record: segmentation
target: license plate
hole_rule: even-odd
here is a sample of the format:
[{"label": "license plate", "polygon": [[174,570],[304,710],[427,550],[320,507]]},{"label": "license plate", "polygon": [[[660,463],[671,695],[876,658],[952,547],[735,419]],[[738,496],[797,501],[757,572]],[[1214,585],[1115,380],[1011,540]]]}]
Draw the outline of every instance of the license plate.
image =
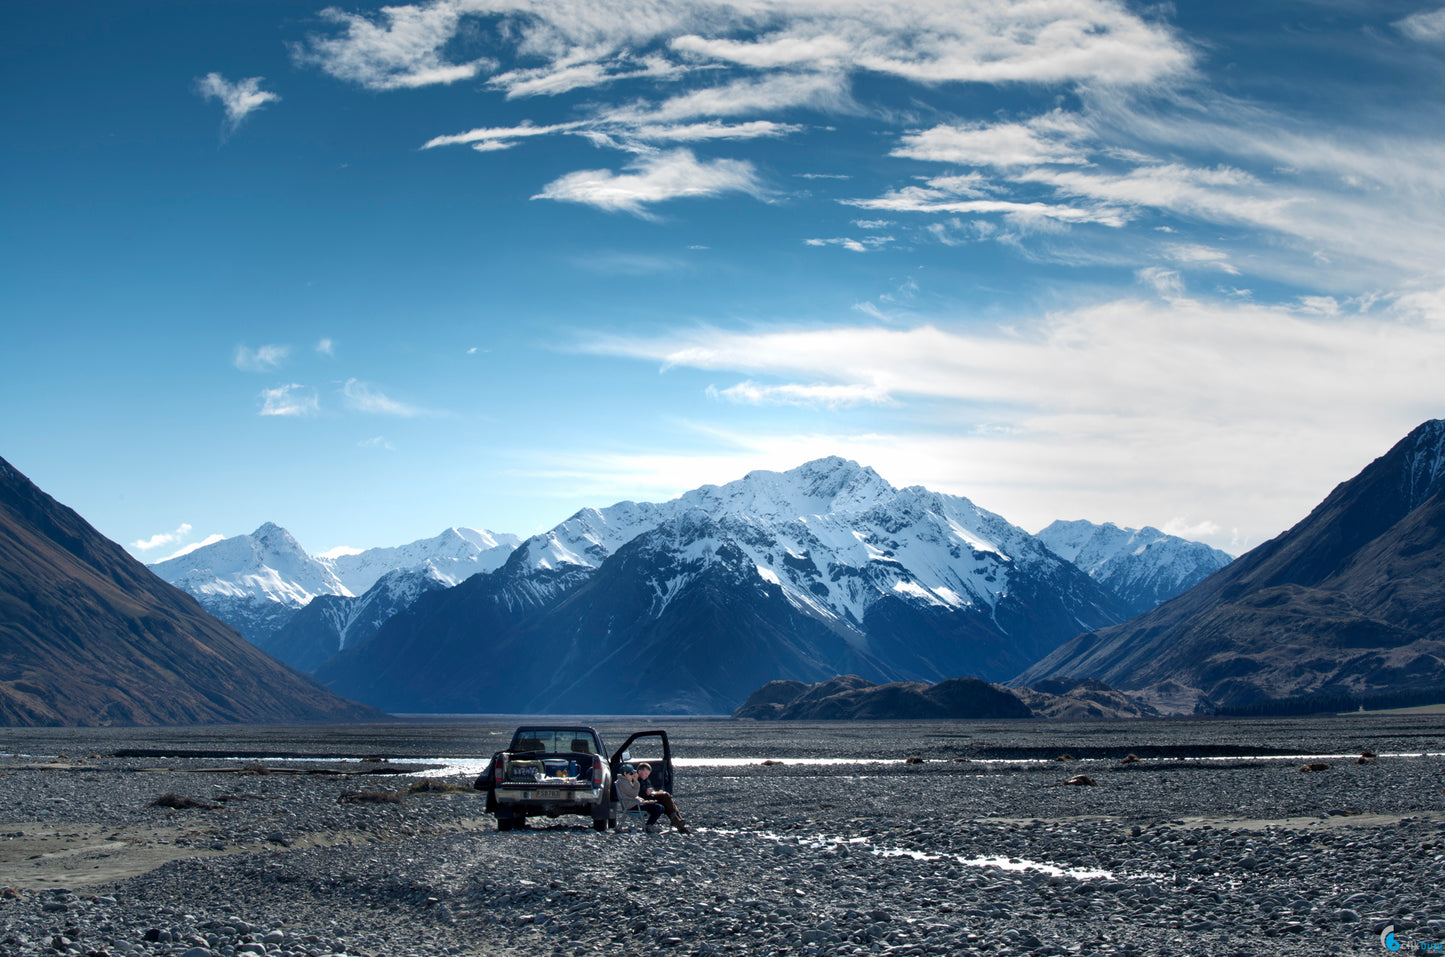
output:
[{"label": "license plate", "polygon": [[543,789],[524,792],[523,800],[536,800],[540,801],[555,800],[562,800],[564,797],[564,791],[557,789]]}]

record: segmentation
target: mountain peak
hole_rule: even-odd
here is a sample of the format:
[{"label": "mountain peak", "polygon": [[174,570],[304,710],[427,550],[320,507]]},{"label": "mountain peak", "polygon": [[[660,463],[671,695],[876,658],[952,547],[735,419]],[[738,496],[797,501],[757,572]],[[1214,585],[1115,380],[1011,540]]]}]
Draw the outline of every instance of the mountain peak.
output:
[{"label": "mountain peak", "polygon": [[298,551],[303,549],[289,531],[273,522],[268,521],[259,526],[250,536],[265,548],[269,549]]},{"label": "mountain peak", "polygon": [[1412,431],[1400,444],[1405,457],[1405,490],[1410,508],[1414,508],[1440,489],[1445,471],[1445,420],[1437,419],[1427,421]]},{"label": "mountain peak", "polygon": [[241,535],[199,547],[185,554],[149,566],[158,576],[198,596],[210,595],[237,598],[250,596],[295,607],[302,607],[318,594],[351,594],[326,564],[310,556],[287,530],[271,522],[265,522],[252,535]]}]

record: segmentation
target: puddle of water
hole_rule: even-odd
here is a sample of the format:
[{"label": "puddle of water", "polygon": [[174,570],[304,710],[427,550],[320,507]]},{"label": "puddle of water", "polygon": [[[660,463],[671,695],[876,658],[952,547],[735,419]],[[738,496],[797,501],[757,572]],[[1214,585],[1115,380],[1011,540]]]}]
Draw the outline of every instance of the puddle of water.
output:
[{"label": "puddle of water", "polygon": [[[1018,872],[1032,872],[1048,876],[1081,880],[1119,880],[1113,872],[1095,869],[1070,868],[1048,863],[1008,857],[967,857],[963,855],[877,847],[865,836],[846,839],[823,836],[801,838],[764,831],[760,832],[743,831],[735,829],[699,828],[698,832],[732,836],[748,835],[780,843],[795,843],[799,846],[814,849],[847,848],[852,852],[864,852],[881,857],[906,857],[920,862],[951,861],[963,866],[982,869],[990,868]],[[1158,875],[1139,875],[1137,879],[1154,879]]]}]

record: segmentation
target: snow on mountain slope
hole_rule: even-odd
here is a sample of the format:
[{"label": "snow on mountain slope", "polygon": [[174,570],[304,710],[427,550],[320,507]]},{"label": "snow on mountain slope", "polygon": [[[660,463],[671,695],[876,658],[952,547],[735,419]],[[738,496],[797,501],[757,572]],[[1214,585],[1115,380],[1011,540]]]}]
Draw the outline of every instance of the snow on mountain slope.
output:
[{"label": "snow on mountain slope", "polygon": [[182,556],[149,566],[158,576],[197,597],[257,598],[293,607],[302,607],[320,594],[352,594],[326,563],[310,556],[285,529],[268,522],[249,535],[241,535],[199,548]]},{"label": "snow on mountain slope", "polygon": [[474,574],[499,568],[521,540],[514,535],[467,528],[450,528],[434,537],[395,547],[381,547],[334,557],[313,557],[283,528],[268,522],[251,535],[238,536],[200,548],[185,555],[150,566],[157,575],[198,597],[205,595],[260,599],[300,608],[318,595],[361,596],[390,571],[427,568],[438,580],[450,586]]},{"label": "snow on mountain slope", "polygon": [[[158,576],[190,593],[212,614],[239,630],[247,639],[294,665],[299,655],[309,661],[319,647],[329,646],[332,654],[350,639],[374,632],[381,623],[377,615],[389,616],[423,591],[452,586],[472,575],[500,568],[519,542],[518,536],[467,528],[451,528],[434,537],[397,547],[373,549],[334,557],[311,557],[285,529],[268,522],[251,534],[232,537],[149,567]],[[283,634],[297,612],[321,596],[348,600],[317,611]],[[395,573],[405,573],[375,595],[370,593]]]},{"label": "snow on mountain slope", "polygon": [[1409,507],[1413,509],[1440,490],[1445,473],[1445,420],[1429,420],[1404,439],[1406,462],[1402,477],[1406,486],[1403,490]]},{"label": "snow on mountain slope", "polygon": [[617,549],[643,533],[695,510],[717,524],[748,556],[762,577],[779,585],[796,608],[851,630],[859,630],[869,607],[886,596],[937,606],[989,610],[1009,591],[1010,580],[1020,563],[1048,570],[1060,564],[1059,559],[1026,532],[963,498],[929,491],[921,487],[896,489],[871,469],[837,457],[815,460],[787,472],[757,471],[723,486],[703,486],[666,503],[620,503],[603,509],[584,509],[548,532],[523,542],[513,562],[535,571],[568,565],[596,568]]},{"label": "snow on mountain slope", "polygon": [[1122,528],[1111,523],[1100,525],[1083,520],[1073,521],[1055,521],[1036,536],[1058,555],[1074,563],[1096,580],[1118,594],[1137,615],[1186,590],[1233,560],[1228,554],[1200,543],[1169,535],[1153,527],[1140,529]]},{"label": "snow on mountain slope", "polygon": [[318,559],[328,565],[352,595],[362,595],[388,572],[425,566],[434,571],[437,579],[451,586],[476,573],[491,571],[501,566],[521,541],[516,535],[453,526],[433,538],[420,540],[402,546],[373,548],[354,554]]}]

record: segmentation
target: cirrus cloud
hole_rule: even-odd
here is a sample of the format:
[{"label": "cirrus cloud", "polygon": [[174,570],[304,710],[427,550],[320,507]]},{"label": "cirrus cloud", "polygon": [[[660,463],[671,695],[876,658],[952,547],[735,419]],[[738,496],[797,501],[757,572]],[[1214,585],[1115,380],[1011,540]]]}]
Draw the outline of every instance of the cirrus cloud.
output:
[{"label": "cirrus cloud", "polygon": [[[1382,452],[1379,435],[1401,435],[1438,411],[1439,381],[1445,381],[1445,321],[1429,296],[1378,304],[1304,301],[1288,306],[1191,300],[1165,271],[1153,278],[1167,297],[1112,300],[990,330],[953,325],[857,325],[734,331],[712,328],[660,337],[590,340],[586,351],[652,360],[666,369],[681,367],[746,375],[742,384],[708,394],[738,403],[828,406],[839,416],[835,451],[870,449],[906,466],[909,479],[977,496],[1015,521],[1041,526],[1054,518],[1088,516],[1138,524],[1215,522],[1219,548],[1254,545],[1302,517],[1332,486]],[[758,449],[801,441],[781,418],[775,431],[759,429],[740,441]],[[848,409],[867,403],[875,439],[848,438]]]},{"label": "cirrus cloud", "polygon": [[677,198],[702,198],[733,192],[762,196],[764,190],[751,163],[735,160],[700,161],[689,149],[679,149],[663,153],[642,156],[627,167],[629,172],[617,173],[607,170],[585,170],[567,174],[547,185],[534,199],[549,199],[590,205],[608,211],[626,212],[646,218],[648,205]]},{"label": "cirrus cloud", "polygon": [[138,540],[131,543],[130,547],[134,550],[145,552],[166,545],[173,544],[183,540],[191,534],[192,526],[187,523],[182,523],[175,531],[157,534],[145,539]]},{"label": "cirrus cloud", "polygon": [[278,101],[282,98],[277,94],[260,88],[263,77],[251,77],[233,82],[227,80],[218,72],[212,72],[196,81],[196,90],[204,99],[220,99],[225,111],[227,133],[234,132],[248,115],[269,103]]},{"label": "cirrus cloud", "polygon": [[276,369],[290,356],[290,346],[270,344],[261,346],[253,350],[243,345],[237,347],[233,355],[233,364],[238,370],[250,372],[267,372]]},{"label": "cirrus cloud", "polygon": [[292,383],[261,391],[260,395],[261,403],[260,415],[265,416],[290,417],[302,417],[317,413],[320,408],[319,398],[315,392],[300,384]]},{"label": "cirrus cloud", "polygon": [[392,399],[368,383],[352,377],[344,383],[341,390],[345,402],[349,408],[359,412],[408,418],[424,415],[423,409]]}]

